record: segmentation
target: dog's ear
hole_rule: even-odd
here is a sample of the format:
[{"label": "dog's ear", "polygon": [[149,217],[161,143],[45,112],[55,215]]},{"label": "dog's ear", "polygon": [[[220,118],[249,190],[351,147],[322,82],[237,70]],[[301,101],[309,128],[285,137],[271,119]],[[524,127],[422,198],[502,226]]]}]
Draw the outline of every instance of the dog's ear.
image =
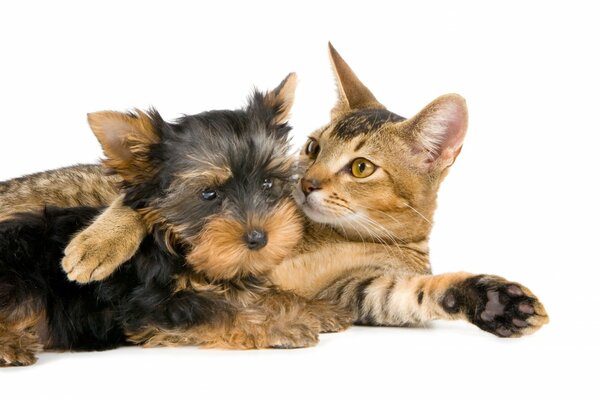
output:
[{"label": "dog's ear", "polygon": [[413,153],[419,157],[422,170],[426,172],[439,172],[452,165],[462,148],[468,125],[468,112],[466,102],[463,97],[457,94],[448,94],[437,98],[420,111],[416,116],[404,122],[399,122],[403,129],[409,128],[408,135],[413,139]]},{"label": "dog's ear", "polygon": [[159,143],[159,136],[156,130],[155,119],[162,120],[156,111],[151,110],[149,114],[139,110],[129,113],[124,113],[109,111],[97,112],[88,114],[88,123],[100,143],[107,158],[103,161],[104,165],[121,175],[125,181],[136,182],[148,175],[150,168],[150,160],[148,156],[151,145]]},{"label": "dog's ear", "polygon": [[338,100],[331,112],[332,119],[350,111],[369,108],[382,109],[386,109],[375,97],[367,87],[361,82],[353,71],[333,46],[329,42],[329,54],[332,68],[336,78],[338,93]]},{"label": "dog's ear", "polygon": [[295,96],[295,92],[297,85],[297,75],[294,73],[289,73],[286,77],[276,88],[266,93],[264,97],[264,103],[271,111],[273,125],[283,125],[287,123],[289,119]]}]

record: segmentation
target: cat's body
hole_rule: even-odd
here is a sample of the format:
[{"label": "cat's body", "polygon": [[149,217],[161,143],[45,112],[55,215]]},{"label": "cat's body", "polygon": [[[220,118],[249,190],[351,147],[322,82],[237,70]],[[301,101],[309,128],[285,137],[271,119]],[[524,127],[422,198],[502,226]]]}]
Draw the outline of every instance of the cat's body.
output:
[{"label": "cat's body", "polygon": [[[518,336],[535,331],[548,320],[542,304],[524,287],[495,276],[474,275],[461,272],[432,276],[429,261],[428,239],[439,185],[460,151],[466,130],[467,118],[466,105],[459,95],[447,95],[435,100],[416,116],[407,120],[386,110],[359,80],[334,49],[330,48],[333,66],[336,73],[340,98],[333,110],[331,123],[315,132],[303,150],[304,176],[295,188],[295,199],[306,215],[304,235],[293,256],[287,258],[268,276],[275,285],[308,298],[318,298],[339,303],[352,312],[355,323],[373,325],[414,325],[437,319],[464,319],[498,336]],[[126,240],[112,234],[108,225],[125,226],[127,231],[139,232],[145,230],[138,214],[119,205],[118,200],[112,207],[119,212],[105,213],[103,223],[93,224],[73,240],[67,249],[63,264],[71,279],[83,282],[103,279],[117,267],[118,263],[102,262],[103,257],[110,252],[125,260],[134,249],[135,240]],[[187,335],[185,340],[167,334],[158,338],[173,343],[194,343]],[[111,187],[114,183],[107,180],[103,184]],[[91,275],[99,267],[102,272]]]},{"label": "cat's body", "polygon": [[458,95],[442,96],[427,106],[416,116],[408,120],[385,109],[362,83],[334,49],[330,46],[330,53],[339,88],[339,101],[333,109],[331,122],[311,135],[299,158],[306,170],[294,193],[297,202],[307,216],[307,231],[297,255],[287,259],[271,273],[270,278],[278,286],[310,298],[319,298],[335,302],[352,311],[355,323],[386,326],[417,325],[434,319],[465,319],[486,331],[502,336],[519,336],[533,332],[548,320],[544,308],[527,288],[495,276],[475,275],[463,272],[433,275],[430,267],[428,242],[439,186],[461,150],[467,126],[467,111],[465,101]]}]

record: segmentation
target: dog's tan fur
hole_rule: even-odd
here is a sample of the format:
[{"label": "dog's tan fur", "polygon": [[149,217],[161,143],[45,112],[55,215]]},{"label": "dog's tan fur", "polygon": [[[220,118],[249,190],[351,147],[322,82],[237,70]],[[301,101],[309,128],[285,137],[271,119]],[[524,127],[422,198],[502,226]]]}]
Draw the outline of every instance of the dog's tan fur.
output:
[{"label": "dog's tan fur", "polygon": [[4,313],[0,313],[0,367],[11,366],[26,366],[36,363],[36,354],[43,350],[40,337],[40,333],[45,325],[44,314],[39,312],[33,311],[29,303],[25,303],[17,307],[17,310],[9,314]]},{"label": "dog's tan fur", "polygon": [[[278,209],[265,221],[256,220],[251,222],[263,227],[269,232],[271,242],[275,243],[260,251],[252,252],[244,251],[243,243],[237,238],[241,236],[246,228],[234,219],[218,218],[209,221],[196,241],[187,257],[188,263],[216,279],[229,279],[237,276],[262,275],[271,270],[273,266],[278,264],[293,251],[302,234],[299,214],[291,199]],[[297,220],[297,223],[290,223],[289,220]]]},{"label": "dog's tan fur", "polygon": [[[111,111],[97,112],[88,114],[88,123],[102,146],[107,158],[102,162],[106,167],[118,173],[126,182],[135,183],[144,180],[151,172],[151,166],[147,159],[147,155],[151,145],[158,143],[159,139],[153,128],[151,119],[148,114],[137,109],[134,113],[126,114]],[[107,131],[112,132],[107,135]]]},{"label": "dog's tan fur", "polygon": [[0,325],[0,367],[11,366],[27,366],[36,363],[36,354],[42,351],[43,347],[40,342],[36,329],[37,322],[33,321],[25,326],[13,327],[15,326],[4,326]]},{"label": "dog's tan fur", "polygon": [[180,279],[181,289],[208,290],[219,290],[233,303],[238,303],[239,307],[232,318],[223,317],[211,324],[176,330],[160,330],[152,327],[128,336],[131,342],[148,346],[170,346],[191,345],[232,349],[255,349],[279,347],[284,348],[292,348],[313,346],[318,343],[318,332],[336,332],[345,329],[351,322],[350,314],[340,308],[332,307],[330,303],[317,300],[306,300],[292,293],[271,289],[265,290],[263,285],[258,286],[251,284],[245,287],[230,287],[222,285],[216,286],[207,281],[198,281],[198,274],[190,274]]}]

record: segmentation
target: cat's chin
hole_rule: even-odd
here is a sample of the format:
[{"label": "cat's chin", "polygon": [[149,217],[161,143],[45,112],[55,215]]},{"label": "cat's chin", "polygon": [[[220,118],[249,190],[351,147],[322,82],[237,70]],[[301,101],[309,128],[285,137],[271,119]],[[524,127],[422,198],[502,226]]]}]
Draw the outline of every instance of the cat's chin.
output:
[{"label": "cat's chin", "polygon": [[334,225],[339,221],[339,217],[329,215],[321,210],[318,204],[314,204],[313,201],[307,201],[305,197],[300,202],[297,197],[296,201],[298,205],[305,215],[307,217],[314,222],[323,224]]},{"label": "cat's chin", "polygon": [[315,222],[323,224],[332,224],[332,217],[324,214],[315,208],[307,202],[304,202],[301,206],[303,213],[310,219]]},{"label": "cat's chin", "polygon": [[344,229],[348,227],[345,221],[345,217],[340,215],[333,215],[323,210],[317,205],[311,203],[311,201],[306,201],[299,206],[307,218],[317,223],[331,226],[337,229],[338,228]]},{"label": "cat's chin", "polygon": [[321,206],[319,195],[318,193],[314,193],[307,197],[299,190],[294,190],[292,194],[298,206],[309,219],[317,223],[338,227],[342,224],[344,216],[332,214]]}]

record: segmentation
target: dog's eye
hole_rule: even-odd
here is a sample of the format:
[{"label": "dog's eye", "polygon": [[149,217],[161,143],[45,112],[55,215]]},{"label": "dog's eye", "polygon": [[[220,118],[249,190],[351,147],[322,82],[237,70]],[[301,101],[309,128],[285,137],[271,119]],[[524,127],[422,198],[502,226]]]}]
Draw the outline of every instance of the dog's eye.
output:
[{"label": "dog's eye", "polygon": [[211,189],[206,189],[208,190],[204,190],[201,194],[203,200],[207,201],[211,201],[216,199],[217,197],[217,193],[216,191]]},{"label": "dog's eye", "polygon": [[273,181],[271,178],[267,178],[263,180],[262,184],[262,188],[265,190],[270,190],[273,186]]},{"label": "dog's eye", "polygon": [[312,158],[316,157],[320,151],[320,146],[316,140],[312,138],[309,138],[309,139],[306,146],[305,153]]}]

